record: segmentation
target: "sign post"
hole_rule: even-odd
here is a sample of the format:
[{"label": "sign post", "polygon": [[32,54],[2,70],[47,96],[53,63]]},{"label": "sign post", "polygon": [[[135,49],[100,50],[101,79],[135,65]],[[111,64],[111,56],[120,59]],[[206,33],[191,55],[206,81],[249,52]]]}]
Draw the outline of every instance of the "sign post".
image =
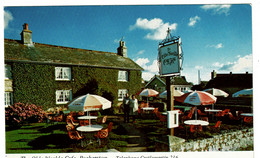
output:
[{"label": "sign post", "polygon": [[[174,108],[174,97],[172,93],[174,93],[174,87],[171,83],[171,77],[178,75],[180,75],[180,71],[182,66],[182,60],[181,45],[181,41],[180,37],[171,36],[170,31],[168,27],[167,33],[167,37],[163,41],[159,43],[159,51],[158,55],[159,71],[160,75],[166,77],[166,83],[167,97],[168,125],[170,120],[169,119],[170,115]],[[170,135],[174,136],[174,128],[177,126],[168,126],[169,129],[170,127]],[[173,116],[178,116],[178,112],[176,115]]]}]

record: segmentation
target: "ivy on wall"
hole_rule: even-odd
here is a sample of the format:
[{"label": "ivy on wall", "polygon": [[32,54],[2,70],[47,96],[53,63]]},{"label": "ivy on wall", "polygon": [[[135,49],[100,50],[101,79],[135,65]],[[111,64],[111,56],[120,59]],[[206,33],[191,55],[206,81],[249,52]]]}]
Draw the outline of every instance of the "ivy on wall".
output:
[{"label": "ivy on wall", "polygon": [[128,89],[130,94],[134,94],[140,90],[142,85],[141,80],[141,71],[137,71],[133,70],[129,71],[129,82],[118,82],[118,70],[116,69],[99,68],[78,66],[71,66],[71,81],[55,81],[55,65],[42,64],[20,63],[12,63],[13,88],[14,90],[14,103],[18,102],[35,104],[36,105],[41,105],[45,109],[56,106],[56,98],[55,94],[56,90],[72,90],[72,97],[74,98],[88,93],[92,94],[96,94],[102,96],[113,102],[114,107],[118,102],[118,89]]}]

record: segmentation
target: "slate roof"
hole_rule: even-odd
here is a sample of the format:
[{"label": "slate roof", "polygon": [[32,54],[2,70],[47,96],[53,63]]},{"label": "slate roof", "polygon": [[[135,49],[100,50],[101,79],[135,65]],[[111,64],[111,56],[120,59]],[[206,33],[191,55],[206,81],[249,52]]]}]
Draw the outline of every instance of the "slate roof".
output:
[{"label": "slate roof", "polygon": [[29,47],[20,43],[22,42],[18,40],[4,39],[4,58],[6,62],[24,62],[39,63],[46,64],[75,65],[108,68],[122,69],[131,70],[142,70],[144,69],[129,58],[123,57],[115,53],[109,52],[105,52],[90,50],[74,48],[59,46],[43,44],[38,43],[34,43],[34,47]]},{"label": "slate roof", "polygon": [[[178,76],[180,77],[175,77],[174,80],[173,84],[171,81],[171,84],[178,85],[192,85],[192,83],[186,81],[186,77],[184,76]],[[153,80],[157,79],[163,83],[165,86],[166,84],[166,79],[165,77],[161,77],[157,75],[156,75],[151,79],[150,80],[146,85],[147,87]]]}]

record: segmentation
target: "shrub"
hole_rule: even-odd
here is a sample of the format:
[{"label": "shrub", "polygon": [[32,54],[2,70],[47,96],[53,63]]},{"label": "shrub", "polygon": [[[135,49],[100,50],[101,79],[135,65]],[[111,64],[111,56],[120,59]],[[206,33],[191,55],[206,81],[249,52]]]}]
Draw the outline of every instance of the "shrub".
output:
[{"label": "shrub", "polygon": [[27,122],[28,123],[38,122],[42,122],[46,116],[46,114],[44,110],[39,106],[37,106],[33,104],[15,103],[15,104],[11,106],[5,110],[5,115],[6,123],[10,125],[16,126],[20,126],[24,124],[23,123]]}]

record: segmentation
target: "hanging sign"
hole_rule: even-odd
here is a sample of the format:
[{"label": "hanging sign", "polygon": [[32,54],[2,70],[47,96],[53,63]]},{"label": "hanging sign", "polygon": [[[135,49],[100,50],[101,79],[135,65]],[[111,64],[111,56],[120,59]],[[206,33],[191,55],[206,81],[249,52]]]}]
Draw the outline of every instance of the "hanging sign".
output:
[{"label": "hanging sign", "polygon": [[175,42],[171,44],[161,46],[159,49],[158,62],[159,60],[159,71],[160,75],[169,75],[173,74],[180,73],[181,65],[181,51],[180,40],[177,42]]}]

